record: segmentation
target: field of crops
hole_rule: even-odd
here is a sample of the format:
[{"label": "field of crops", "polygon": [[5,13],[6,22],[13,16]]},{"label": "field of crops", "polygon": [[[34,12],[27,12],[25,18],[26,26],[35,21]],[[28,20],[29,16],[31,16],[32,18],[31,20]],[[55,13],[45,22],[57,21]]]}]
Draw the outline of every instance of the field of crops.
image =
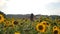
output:
[{"label": "field of crops", "polygon": [[0,34],[60,34],[60,20],[59,16],[53,17],[55,18],[49,17],[40,16],[39,18],[35,19],[32,21],[28,18],[15,18],[11,17],[13,18],[7,18],[3,16],[5,15],[0,14]]}]

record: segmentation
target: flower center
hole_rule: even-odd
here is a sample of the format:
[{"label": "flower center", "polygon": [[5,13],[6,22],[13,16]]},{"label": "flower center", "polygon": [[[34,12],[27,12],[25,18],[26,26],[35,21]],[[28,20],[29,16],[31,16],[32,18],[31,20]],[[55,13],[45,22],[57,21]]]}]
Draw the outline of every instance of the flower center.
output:
[{"label": "flower center", "polygon": [[14,21],[14,24],[17,25],[19,23],[16,21]]},{"label": "flower center", "polygon": [[43,26],[41,25],[37,28],[39,28],[39,30],[43,30]]},{"label": "flower center", "polygon": [[55,29],[54,34],[58,34],[58,31],[56,30]]}]

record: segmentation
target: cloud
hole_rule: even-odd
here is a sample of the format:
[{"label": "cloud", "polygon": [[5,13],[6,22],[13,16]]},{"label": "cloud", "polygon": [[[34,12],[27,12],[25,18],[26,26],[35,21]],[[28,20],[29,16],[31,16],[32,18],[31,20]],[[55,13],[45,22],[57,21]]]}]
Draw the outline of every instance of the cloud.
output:
[{"label": "cloud", "polygon": [[[5,4],[2,5],[3,9],[3,13],[4,12],[7,14],[28,14],[32,13],[37,14],[50,15],[52,12],[53,14],[52,10],[53,12],[52,8],[52,6],[54,10],[55,6],[54,8],[55,5],[56,4],[51,2],[58,2],[58,0],[9,0],[9,2],[8,2],[4,5]],[[49,5],[47,5],[45,9],[45,6],[47,4]],[[48,4],[51,3],[53,4]],[[47,11],[46,9],[47,7]],[[4,6],[4,7],[3,8],[3,6]],[[58,8],[59,8],[59,7],[58,6]],[[5,9],[4,10],[4,8],[5,8]],[[50,9],[51,9],[51,10],[50,11]],[[57,11],[57,10],[56,9],[56,11]],[[54,12],[54,13],[55,13],[56,12]]]},{"label": "cloud", "polygon": [[60,9],[60,2],[55,2],[57,3],[50,3],[45,6],[49,9]]},{"label": "cloud", "polygon": [[54,3],[50,3],[46,5],[46,9],[51,13],[49,14],[56,15],[60,15],[60,2],[56,2]]},{"label": "cloud", "polygon": [[2,11],[6,10],[7,6],[6,5],[9,0],[0,0],[0,11]]}]

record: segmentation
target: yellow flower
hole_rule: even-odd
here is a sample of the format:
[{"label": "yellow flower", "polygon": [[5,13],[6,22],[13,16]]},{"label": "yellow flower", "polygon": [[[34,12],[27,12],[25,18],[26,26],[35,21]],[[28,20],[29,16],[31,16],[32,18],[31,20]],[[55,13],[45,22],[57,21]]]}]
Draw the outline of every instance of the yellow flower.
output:
[{"label": "yellow flower", "polygon": [[7,20],[5,23],[6,26],[9,26],[10,24],[9,20],[8,22]]},{"label": "yellow flower", "polygon": [[42,21],[41,23],[46,26],[50,26],[50,24],[45,21]]},{"label": "yellow flower", "polygon": [[36,30],[40,32],[45,32],[46,28],[45,30],[45,25],[41,24],[42,23],[38,23],[36,26]]},{"label": "yellow flower", "polygon": [[53,29],[53,34],[59,34],[59,30],[57,26],[54,26]]},{"label": "yellow flower", "polygon": [[46,21],[44,21],[40,22],[44,25],[46,25]]},{"label": "yellow flower", "polygon": [[20,34],[20,32],[16,32],[13,34]]},{"label": "yellow flower", "polygon": [[4,16],[0,14],[0,23],[4,21]]},{"label": "yellow flower", "polygon": [[57,30],[58,28],[59,27],[55,26],[54,25],[53,30]]},{"label": "yellow flower", "polygon": [[15,21],[13,18],[12,23],[13,27],[14,25],[18,25],[18,21]]},{"label": "yellow flower", "polygon": [[60,19],[55,19],[55,22],[59,24],[60,24]]}]

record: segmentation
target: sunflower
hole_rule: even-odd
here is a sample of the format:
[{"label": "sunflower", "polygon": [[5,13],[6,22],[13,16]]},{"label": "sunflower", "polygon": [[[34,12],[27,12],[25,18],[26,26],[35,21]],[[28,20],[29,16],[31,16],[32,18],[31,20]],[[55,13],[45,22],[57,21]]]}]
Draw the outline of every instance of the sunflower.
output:
[{"label": "sunflower", "polygon": [[7,26],[9,26],[10,25],[10,21],[6,21],[5,24]]},{"label": "sunflower", "polygon": [[60,19],[55,19],[55,20],[59,25],[60,23]]},{"label": "sunflower", "polygon": [[36,26],[36,30],[40,32],[45,32],[45,25],[44,25],[40,23],[39,22]]},{"label": "sunflower", "polygon": [[59,27],[55,26],[54,25],[53,30],[57,30],[58,28]]},{"label": "sunflower", "polygon": [[14,21],[14,25],[17,25],[18,23],[18,21]]},{"label": "sunflower", "polygon": [[59,30],[57,26],[54,26],[53,29],[53,34],[59,34]]},{"label": "sunflower", "polygon": [[20,34],[20,32],[16,32],[13,34]]},{"label": "sunflower", "polygon": [[14,21],[13,19],[12,23],[13,27],[15,25],[18,25],[18,21]]},{"label": "sunflower", "polygon": [[45,21],[42,21],[41,23],[46,26],[47,26],[51,25]]},{"label": "sunflower", "polygon": [[18,21],[13,18],[12,19],[12,24],[13,26],[18,24]]},{"label": "sunflower", "polygon": [[4,21],[4,16],[0,14],[0,23]]},{"label": "sunflower", "polygon": [[47,21],[45,21],[40,22],[44,25],[48,24],[45,22]]}]

